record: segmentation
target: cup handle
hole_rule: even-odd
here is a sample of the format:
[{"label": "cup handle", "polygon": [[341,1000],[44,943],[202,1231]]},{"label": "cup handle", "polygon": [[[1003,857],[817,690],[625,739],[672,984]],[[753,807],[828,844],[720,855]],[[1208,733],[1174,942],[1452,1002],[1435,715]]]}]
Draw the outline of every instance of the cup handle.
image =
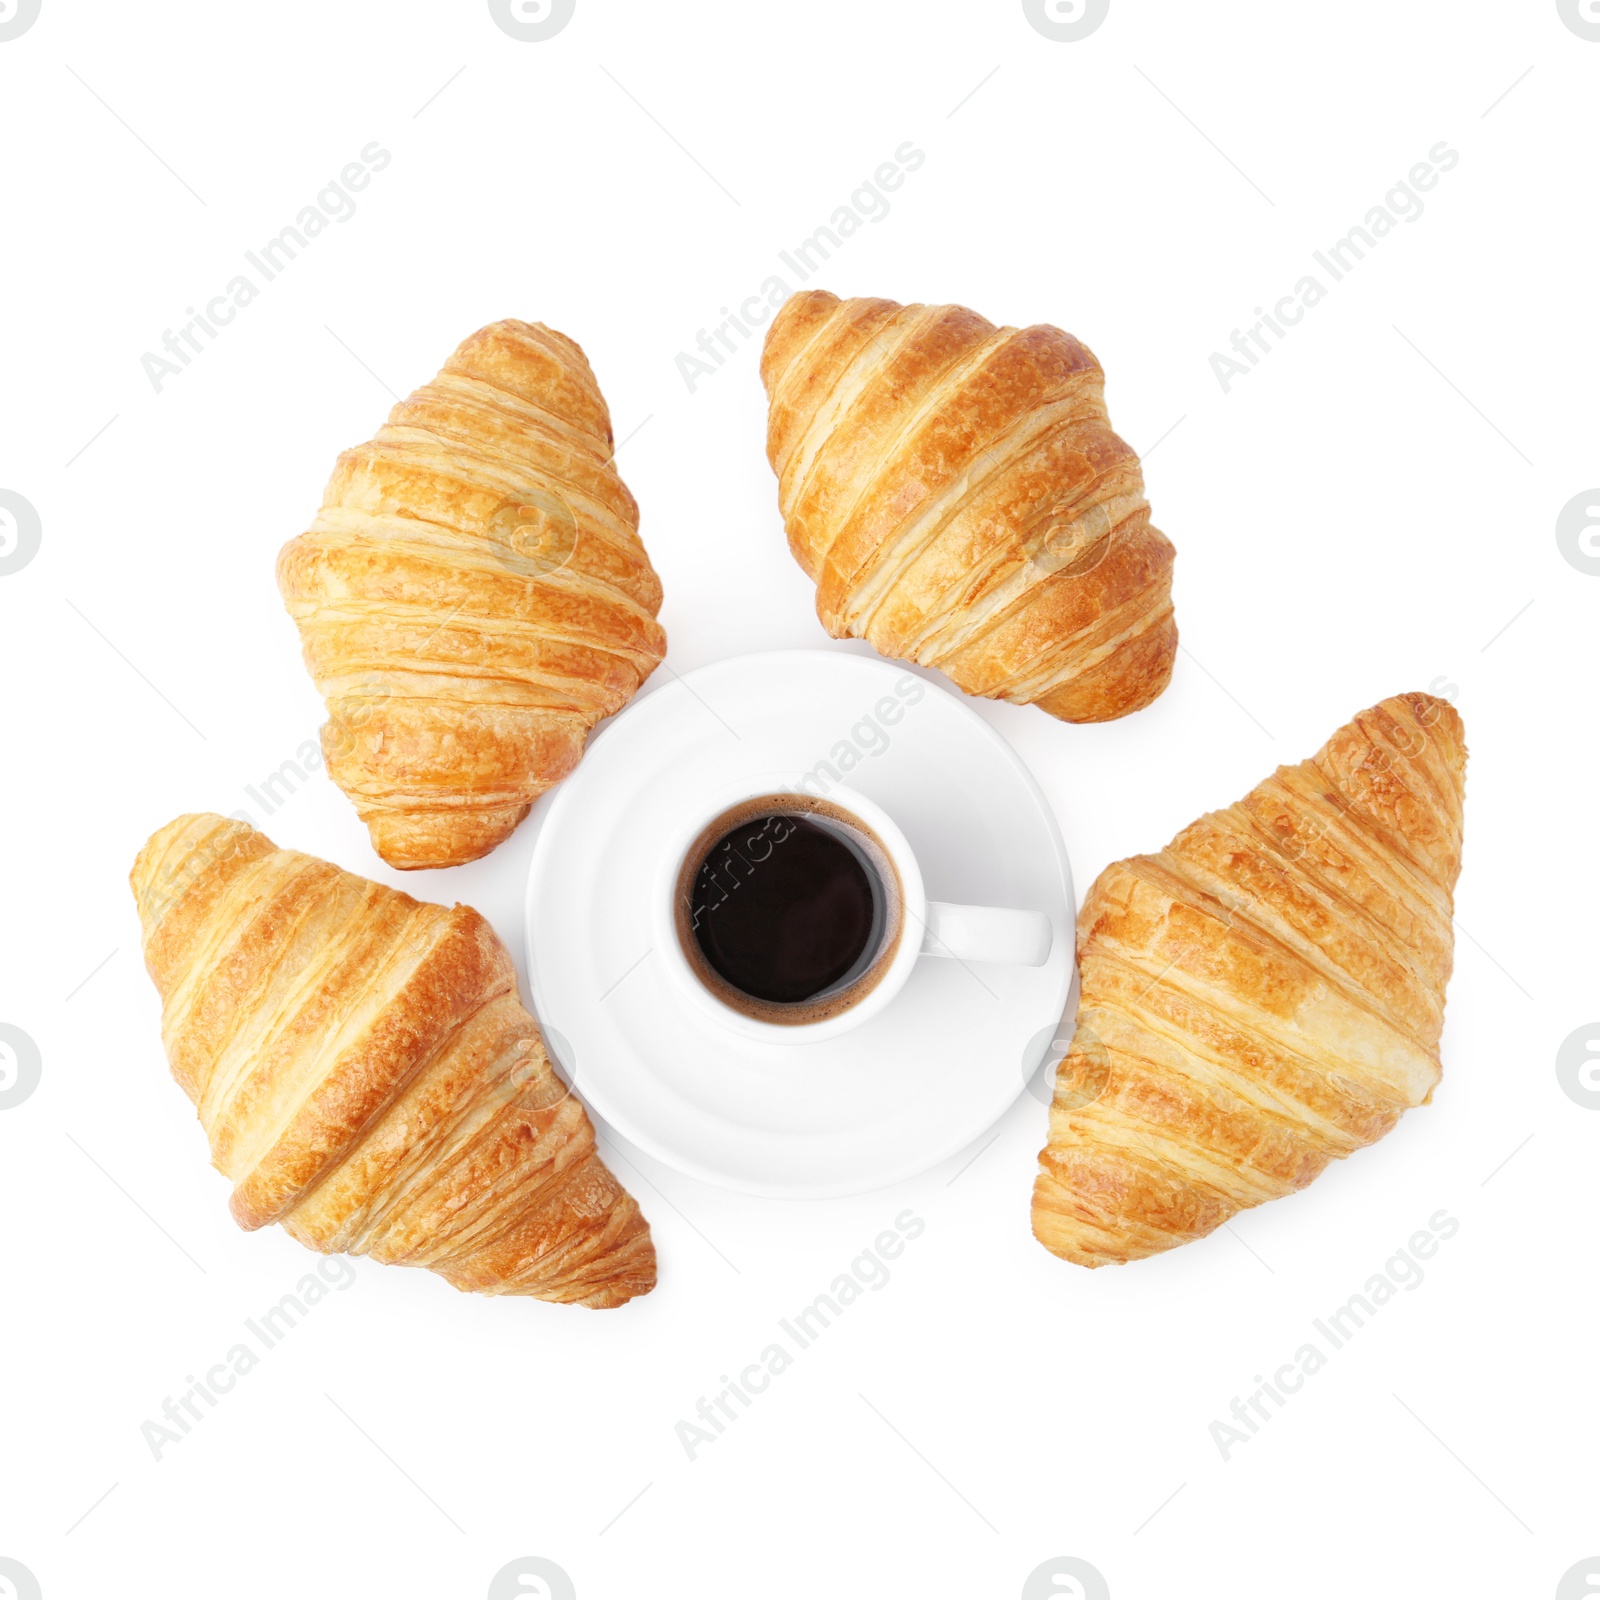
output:
[{"label": "cup handle", "polygon": [[1035,967],[1045,964],[1054,941],[1051,919],[1034,911],[961,905],[929,901],[921,953],[967,961]]}]

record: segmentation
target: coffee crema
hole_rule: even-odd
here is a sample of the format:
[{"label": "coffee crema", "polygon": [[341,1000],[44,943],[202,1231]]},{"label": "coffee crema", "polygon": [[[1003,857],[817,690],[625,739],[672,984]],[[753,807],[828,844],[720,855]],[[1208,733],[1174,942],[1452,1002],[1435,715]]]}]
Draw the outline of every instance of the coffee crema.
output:
[{"label": "coffee crema", "polygon": [[679,941],[695,975],[713,995],[742,1014],[764,1022],[798,1025],[825,1020],[848,1010],[873,989],[893,959],[901,937],[902,897],[898,874],[885,848],[864,822],[840,806],[803,794],[774,794],[750,799],[723,812],[703,829],[685,856],[676,885],[676,923]]}]

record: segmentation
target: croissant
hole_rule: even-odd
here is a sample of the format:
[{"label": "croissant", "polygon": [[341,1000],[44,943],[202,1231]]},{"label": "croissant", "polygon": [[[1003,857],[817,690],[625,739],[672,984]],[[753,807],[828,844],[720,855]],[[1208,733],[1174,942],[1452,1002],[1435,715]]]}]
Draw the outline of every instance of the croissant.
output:
[{"label": "croissant", "polygon": [[519,1002],[515,969],[491,926],[471,908],[429,905],[304,854],[282,850],[253,828],[212,814],[180,817],[150,837],[131,871],[147,966],[163,999],[162,1033],[173,1076],[196,1105],[217,1169],[233,1182],[232,1213],[246,1230],[277,1222],[309,1248],[431,1268],[459,1289],[611,1308],[653,1288],[656,1264],[650,1233],[636,1203],[601,1161],[585,1109],[551,1070],[536,1023]]},{"label": "croissant", "polygon": [[1306,1187],[1329,1163],[1381,1138],[1407,1109],[1427,1101],[1440,1075],[1438,1049],[1453,952],[1452,896],[1460,865],[1466,751],[1460,717],[1447,702],[1415,692],[1387,699],[1340,728],[1313,759],[1279,770],[1233,806],[1195,821],[1158,854],[1113,863],[1097,878],[1079,914],[1081,1001],[1073,1046],[1060,1064],[1032,1210],[1034,1235],[1056,1256],[1090,1267],[1142,1258],[1204,1236],[1243,1209]]},{"label": "croissant", "polygon": [[1103,402],[1103,372],[1092,353],[1055,327],[999,328],[964,307],[911,305],[806,290],[785,300],[768,333],[760,365],[769,400],[768,446],[791,550],[817,586],[817,615],[831,636],[865,638],[883,654],[940,669],[967,693],[1031,705],[1074,723],[1114,719],[1149,704],[1169,682],[1177,643],[1170,593],[1173,547],[1150,523],[1138,457],[1110,428]]},{"label": "croissant", "polygon": [[610,415],[582,351],[571,339],[541,325],[502,320],[462,342],[436,379],[396,405],[374,440],[341,454],[311,529],[285,545],[276,567],[281,594],[301,633],[305,662],[330,710],[321,738],[330,774],[355,803],[381,858],[399,869],[456,865],[485,855],[510,834],[538,796],[576,766],[589,728],[624,705],[665,654],[660,584],[637,534],[638,508],[613,466]]}]

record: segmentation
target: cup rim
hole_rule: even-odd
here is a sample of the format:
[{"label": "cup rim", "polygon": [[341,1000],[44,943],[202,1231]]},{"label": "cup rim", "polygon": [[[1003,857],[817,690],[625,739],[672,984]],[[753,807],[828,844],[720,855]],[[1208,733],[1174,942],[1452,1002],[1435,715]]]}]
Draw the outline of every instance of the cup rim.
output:
[{"label": "cup rim", "polygon": [[[673,829],[652,887],[652,916],[658,948],[673,982],[701,1012],[728,1029],[754,1041],[789,1046],[811,1044],[849,1032],[885,1010],[905,984],[919,956],[926,919],[926,893],[917,860],[902,830],[880,805],[846,785],[832,785],[824,798],[794,788],[791,774],[762,773],[703,792],[684,814],[688,820]],[[685,853],[719,812],[766,795],[792,794],[808,800],[822,799],[857,818],[878,838],[899,877],[902,902],[899,947],[877,982],[856,1004],[831,1017],[809,1023],[786,1024],[766,1021],[738,1012],[702,984],[679,943],[674,898]]]}]

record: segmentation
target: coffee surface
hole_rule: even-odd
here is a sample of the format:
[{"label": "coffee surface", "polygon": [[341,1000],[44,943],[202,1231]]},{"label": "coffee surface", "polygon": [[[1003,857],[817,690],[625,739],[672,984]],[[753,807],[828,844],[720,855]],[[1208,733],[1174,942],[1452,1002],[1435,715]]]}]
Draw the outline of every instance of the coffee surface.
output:
[{"label": "coffee surface", "polygon": [[689,896],[690,927],[705,961],[732,988],[768,1004],[788,1005],[806,1002],[854,978],[875,953],[884,925],[883,893],[876,874],[845,832],[801,815],[772,812],[751,818],[716,839],[695,874]]}]

